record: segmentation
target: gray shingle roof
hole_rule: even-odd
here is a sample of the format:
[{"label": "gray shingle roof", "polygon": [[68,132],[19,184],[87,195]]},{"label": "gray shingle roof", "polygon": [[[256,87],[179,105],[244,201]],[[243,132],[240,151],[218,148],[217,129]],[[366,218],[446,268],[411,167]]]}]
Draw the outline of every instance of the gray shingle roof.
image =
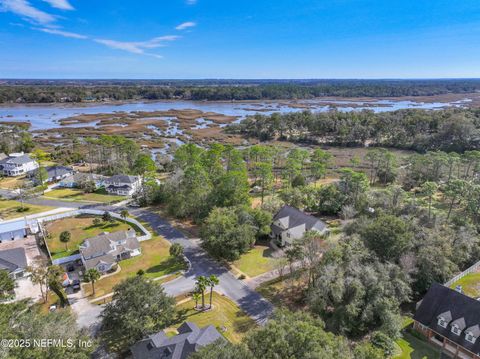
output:
[{"label": "gray shingle roof", "polygon": [[121,246],[126,249],[133,250],[140,248],[140,245],[136,237],[136,232],[132,229],[131,229],[127,231],[119,231],[111,233],[106,233],[90,238],[86,239],[80,248],[80,252],[85,258],[89,258],[93,256],[99,256],[105,253],[111,252],[112,255],[117,255],[112,248],[112,242],[125,241],[127,242]]},{"label": "gray shingle roof", "polygon": [[162,332],[151,335],[147,338],[138,342],[131,347],[131,351],[134,359],[156,359],[160,358],[171,359],[185,359],[192,353],[198,350],[202,347],[220,340],[225,340],[221,334],[211,325],[201,328],[190,322],[184,322],[178,329],[179,334],[169,338]]},{"label": "gray shingle roof", "polygon": [[132,184],[138,181],[138,177],[137,176],[123,175],[115,175],[105,180],[106,185],[107,184],[120,183]]},{"label": "gray shingle roof", "polygon": [[[452,323],[462,318],[466,322],[461,324],[468,328],[474,327],[480,324],[480,301],[474,299],[456,291],[439,284],[435,283],[431,287],[423,299],[416,312],[414,318],[417,321],[443,336],[476,354],[480,353],[480,339],[476,340],[475,344],[468,342],[465,338],[466,329],[459,335],[452,333],[451,328]],[[438,325],[438,318],[441,314],[445,314],[450,312],[452,322],[448,323],[447,328],[444,328]]]},{"label": "gray shingle roof", "polygon": [[24,248],[14,248],[0,251],[0,269],[6,270],[10,273],[20,268],[25,268],[27,265],[27,260]]},{"label": "gray shingle roof", "polygon": [[282,219],[286,219],[282,222],[285,224],[286,228],[284,229],[280,227],[273,225],[272,228],[275,234],[282,232],[283,230],[293,228],[303,224],[305,225],[307,231],[315,229],[321,232],[326,228],[326,224],[319,219],[313,216],[307,214],[291,206],[285,205],[279,211],[275,216],[273,220],[276,221]]},{"label": "gray shingle roof", "polygon": [[16,157],[8,157],[8,159],[6,159],[6,163],[21,164],[19,165],[29,163],[33,161],[35,161],[27,154],[26,154]]}]

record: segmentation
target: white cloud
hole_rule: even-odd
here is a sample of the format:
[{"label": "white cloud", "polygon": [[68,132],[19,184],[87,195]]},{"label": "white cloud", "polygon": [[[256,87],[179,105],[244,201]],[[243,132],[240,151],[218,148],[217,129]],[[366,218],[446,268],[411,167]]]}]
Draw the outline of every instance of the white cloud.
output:
[{"label": "white cloud", "polygon": [[48,3],[51,6],[58,9],[67,10],[74,10],[74,7],[70,4],[68,0],[43,0],[43,1]]},{"label": "white cloud", "polygon": [[195,27],[196,25],[196,23],[194,22],[185,22],[179,25],[174,29],[179,30],[183,30],[191,27]]},{"label": "white cloud", "polygon": [[69,38],[82,39],[88,39],[88,37],[87,36],[71,32],[48,28],[43,28],[39,29],[36,30],[38,30],[47,33],[61,36]]},{"label": "white cloud", "polygon": [[197,0],[186,0],[186,3],[189,5],[195,5],[197,2]]},{"label": "white cloud", "polygon": [[159,58],[161,58],[161,55],[153,54],[145,52],[146,49],[152,49],[161,47],[166,46],[165,42],[170,42],[175,40],[179,38],[179,36],[161,36],[146,41],[140,42],[130,42],[120,41],[108,39],[94,39],[95,42],[102,44],[110,48],[115,49],[121,50],[136,54],[140,54],[152,56]]},{"label": "white cloud", "polygon": [[0,0],[1,10],[14,13],[28,20],[45,25],[55,21],[55,16],[35,8],[26,0]]}]

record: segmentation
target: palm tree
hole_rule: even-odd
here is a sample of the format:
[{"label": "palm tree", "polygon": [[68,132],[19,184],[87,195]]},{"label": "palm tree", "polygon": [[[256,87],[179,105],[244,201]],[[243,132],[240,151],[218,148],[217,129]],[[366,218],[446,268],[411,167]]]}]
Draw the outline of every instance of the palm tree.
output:
[{"label": "palm tree", "polygon": [[207,282],[207,278],[204,276],[198,276],[196,280],[196,290],[194,291],[201,293],[202,299],[202,309],[206,308],[205,307],[204,293],[206,289],[208,283]]},{"label": "palm tree", "polygon": [[193,292],[192,297],[194,301],[195,299],[195,308],[198,308],[198,302],[200,298],[200,294],[197,292]]},{"label": "palm tree", "polygon": [[65,243],[65,251],[68,251],[68,242],[70,241],[71,237],[71,233],[68,231],[62,231],[60,235],[60,241],[63,243]]},{"label": "palm tree", "polygon": [[99,279],[101,275],[99,271],[95,268],[90,268],[92,269],[87,270],[84,276],[84,280],[87,282],[90,282],[92,285],[92,293],[94,297],[95,295],[95,288],[94,283]]},{"label": "palm tree", "polygon": [[213,274],[209,276],[207,280],[210,287],[210,308],[212,308],[212,304],[213,290],[214,286],[219,284],[219,279],[215,274],[214,276]]}]

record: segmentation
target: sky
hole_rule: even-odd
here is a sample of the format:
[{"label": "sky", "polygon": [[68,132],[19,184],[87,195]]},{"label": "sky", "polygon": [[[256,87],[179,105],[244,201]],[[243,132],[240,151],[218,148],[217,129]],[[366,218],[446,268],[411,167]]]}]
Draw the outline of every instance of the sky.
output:
[{"label": "sky", "polygon": [[203,78],[252,79],[341,78],[467,78],[480,77],[480,0],[474,0],[248,0],[38,0],[0,0],[0,78],[194,79]]}]

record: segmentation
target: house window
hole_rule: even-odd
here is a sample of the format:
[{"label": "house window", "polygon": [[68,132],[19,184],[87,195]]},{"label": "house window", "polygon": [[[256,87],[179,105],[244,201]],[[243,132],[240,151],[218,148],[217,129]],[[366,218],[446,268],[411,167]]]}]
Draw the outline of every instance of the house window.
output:
[{"label": "house window", "polygon": [[448,327],[447,326],[447,323],[443,318],[439,318],[438,323],[438,325],[444,328]]},{"label": "house window", "polygon": [[474,337],[471,333],[467,333],[466,338],[466,340],[473,344],[476,342],[476,337]]},{"label": "house window", "polygon": [[461,331],[459,329],[457,325],[453,325],[451,329],[452,333],[457,334],[455,335],[460,335]]}]

